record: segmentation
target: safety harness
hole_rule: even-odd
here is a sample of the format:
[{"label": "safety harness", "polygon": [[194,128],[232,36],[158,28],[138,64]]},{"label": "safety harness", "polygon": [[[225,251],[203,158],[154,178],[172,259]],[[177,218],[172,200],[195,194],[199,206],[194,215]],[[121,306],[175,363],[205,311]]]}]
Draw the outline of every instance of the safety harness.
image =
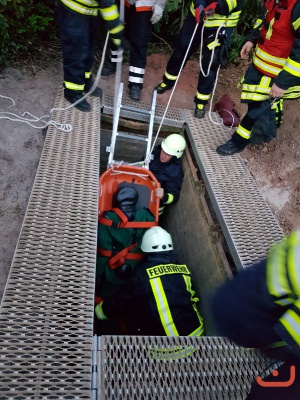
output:
[{"label": "safety harness", "polygon": [[[103,256],[109,258],[108,264],[111,270],[113,270],[123,265],[128,260],[141,260],[145,257],[143,253],[134,253],[130,252],[137,246],[137,243],[132,243],[131,245],[123,249],[116,254],[112,251],[98,247],[98,254]],[[119,229],[130,228],[136,229],[140,228],[147,229],[157,225],[156,221],[149,222],[143,221],[129,221],[126,215],[118,208],[113,208],[111,211],[115,212],[122,221],[116,222],[111,219],[103,216],[103,214],[98,218],[98,222],[106,226],[115,228]]]}]

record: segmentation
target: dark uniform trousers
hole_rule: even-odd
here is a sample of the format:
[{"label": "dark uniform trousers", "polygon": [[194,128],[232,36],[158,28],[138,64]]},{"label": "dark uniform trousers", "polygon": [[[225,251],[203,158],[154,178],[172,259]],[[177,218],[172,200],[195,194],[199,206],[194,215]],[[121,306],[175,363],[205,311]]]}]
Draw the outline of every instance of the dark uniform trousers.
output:
[{"label": "dark uniform trousers", "polygon": [[[195,104],[207,104],[213,89],[218,69],[221,62],[221,46],[215,46],[213,60],[211,65],[209,74],[207,74],[212,55],[212,51],[206,46],[215,40],[215,36],[217,32],[217,28],[205,28],[203,34],[202,57],[202,68],[206,76],[205,77],[200,69],[197,90],[199,94],[204,95],[204,99],[195,98]],[[178,76],[180,69],[196,26],[195,18],[189,9],[188,15],[178,36],[175,43],[175,47],[167,65],[166,72],[173,76]],[[200,23],[195,34],[193,41],[191,45],[184,65],[199,48],[201,41],[201,34],[202,26]],[[233,28],[226,28],[226,37],[224,33],[225,28],[220,30],[218,37],[223,44],[227,47]],[[175,82],[174,80],[170,80],[164,75],[163,80],[166,85],[173,86]]]},{"label": "dark uniform trousers", "polygon": [[[143,88],[143,80],[145,72],[147,52],[151,33],[152,31],[152,24],[150,21],[152,15],[152,11],[136,11],[136,7],[133,5],[129,7],[125,6],[125,34],[130,44],[130,62],[128,83],[129,89],[133,84]],[[118,59],[118,53],[115,46],[111,43],[111,62],[116,62]]]},{"label": "dark uniform trousers", "polygon": [[60,28],[60,34],[63,56],[63,61],[64,81],[79,85],[85,85],[85,73],[90,72],[94,61],[94,54],[99,28],[100,20],[100,15],[96,16],[89,16],[73,12],[68,9],[58,2],[58,21]]}]

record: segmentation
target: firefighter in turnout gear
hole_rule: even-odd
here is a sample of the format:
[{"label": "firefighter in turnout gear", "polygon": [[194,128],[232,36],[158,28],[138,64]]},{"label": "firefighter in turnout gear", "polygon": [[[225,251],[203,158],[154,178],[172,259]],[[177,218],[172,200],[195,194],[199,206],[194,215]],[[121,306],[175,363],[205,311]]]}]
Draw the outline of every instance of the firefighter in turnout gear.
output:
[{"label": "firefighter in turnout gear", "polygon": [[[119,20],[119,15],[117,7],[112,0],[84,1],[86,0],[58,0],[58,22],[59,26],[63,57],[64,89],[64,96],[67,101],[74,103],[80,99],[93,88],[93,82],[91,73],[94,57],[95,48],[98,35],[100,19],[100,14],[103,19],[112,39],[117,47],[121,47],[125,50],[129,47],[123,35],[124,27]],[[90,104],[84,99],[74,106],[84,112],[90,111]],[[92,94],[93,96],[102,97],[102,90],[96,87]]]},{"label": "firefighter in turnout gear", "polygon": [[182,168],[180,159],[182,155],[186,145],[185,139],[179,134],[172,134],[163,140],[161,144],[154,149],[153,154],[153,158],[149,165],[149,170],[155,175],[161,186],[161,188],[156,189],[156,195],[160,200],[159,216],[163,213],[165,206],[172,203],[176,203],[179,199],[184,174]]},{"label": "firefighter in turnout gear", "polygon": [[248,111],[229,141],[217,148],[217,152],[222,155],[230,155],[242,151],[250,142],[258,144],[270,141],[276,136],[276,131],[282,122],[283,99],[295,99],[300,97],[300,2],[296,0],[266,0],[261,13],[255,24],[254,28],[249,34],[246,42],[241,51],[241,57],[246,60],[254,48],[252,61],[243,79],[241,102],[248,104]]},{"label": "firefighter in turnout gear", "polygon": [[195,295],[192,285],[190,272],[186,265],[177,263],[173,250],[172,238],[168,232],[158,226],[148,229],[143,237],[141,248],[146,254],[146,259],[136,267],[131,278],[116,295],[104,299],[100,299],[95,308],[96,317],[100,320],[106,320],[120,312],[124,314],[127,328],[127,334],[131,335],[168,336],[200,336],[204,334],[203,321],[197,307],[199,300]]},{"label": "firefighter in turnout gear", "polygon": [[264,387],[255,383],[247,400],[280,400],[287,399],[291,400],[300,398],[300,230],[296,230],[277,244],[273,245],[265,259],[239,273],[235,278],[227,282],[218,290],[213,299],[212,308],[216,323],[220,330],[220,334],[228,337],[239,345],[251,348],[260,348],[271,358],[281,360],[286,362],[280,367],[278,379],[270,374],[264,381],[289,381],[291,365],[296,367],[296,381],[288,387]]},{"label": "firefighter in turnout gear", "polygon": [[[226,64],[229,41],[234,28],[237,24],[241,11],[241,0],[220,0],[216,2],[209,1],[205,1],[206,5],[199,0],[194,0],[191,4],[187,17],[183,25],[175,44],[175,47],[169,60],[163,77],[163,81],[155,88],[158,94],[162,94],[173,87],[178,77],[179,72],[197,23],[198,27],[186,58],[185,64],[194,53],[198,50],[200,45],[202,49],[202,55],[201,59],[202,71],[200,67],[197,90],[194,100],[196,106],[194,114],[196,118],[204,118],[205,114],[205,106],[208,102],[211,96],[219,67]],[[202,28],[203,30],[203,42],[202,39]]]},{"label": "firefighter in turnout gear", "polygon": [[[162,17],[165,5],[167,0],[129,0],[125,2],[125,24],[126,36],[130,43],[130,61],[128,83],[129,90],[131,98],[138,101],[141,99],[141,93],[143,86],[143,81],[145,72],[146,64],[147,51],[153,24],[156,24]],[[108,76],[116,72],[116,62],[121,61],[118,57],[118,51],[112,42],[110,50],[110,59],[103,68],[102,75],[104,76]]]},{"label": "firefighter in turnout gear", "polygon": [[98,230],[98,254],[96,268],[96,294],[100,296],[106,296],[115,292],[129,277],[133,269],[144,257],[141,247],[142,238],[146,230],[153,226],[157,225],[155,218],[148,208],[136,208],[139,196],[135,188],[128,186],[123,186],[115,193],[113,202],[117,206],[110,211],[106,211],[99,217]]}]

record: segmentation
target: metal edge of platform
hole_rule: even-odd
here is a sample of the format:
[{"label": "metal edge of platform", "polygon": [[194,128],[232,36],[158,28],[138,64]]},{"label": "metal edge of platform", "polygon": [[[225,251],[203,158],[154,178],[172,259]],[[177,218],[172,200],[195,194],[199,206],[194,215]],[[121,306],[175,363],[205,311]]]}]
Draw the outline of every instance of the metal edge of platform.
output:
[{"label": "metal edge of platform", "polygon": [[187,132],[208,193],[229,248],[237,268],[243,269],[263,258],[271,245],[283,238],[283,232],[274,215],[260,193],[253,179],[239,154],[227,157],[218,155],[216,151],[217,146],[229,139],[229,131],[221,124],[216,112],[212,116],[219,125],[214,125],[209,119],[207,114],[203,120],[195,119],[191,110],[184,110]]},{"label": "metal edge of platform", "polygon": [[[100,142],[100,99],[89,97],[92,108],[91,113],[83,113],[73,108],[67,111],[57,110],[53,112],[52,120],[73,125],[73,131],[69,133],[62,132],[51,126],[48,129],[40,161],[7,281],[0,309],[0,387],[1,399],[68,399],[72,398],[91,399],[91,394],[95,268],[97,236],[98,193]],[[59,88],[54,108],[62,108],[70,105],[63,98],[63,89]]]}]

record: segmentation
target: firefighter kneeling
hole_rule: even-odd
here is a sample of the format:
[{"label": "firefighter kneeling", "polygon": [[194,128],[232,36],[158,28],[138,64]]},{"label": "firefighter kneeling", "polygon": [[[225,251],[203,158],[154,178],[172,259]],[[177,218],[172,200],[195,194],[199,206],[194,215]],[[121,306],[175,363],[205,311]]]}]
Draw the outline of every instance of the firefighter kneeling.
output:
[{"label": "firefighter kneeling", "polygon": [[146,254],[146,258],[135,268],[131,277],[115,295],[100,300],[94,309],[98,320],[105,320],[119,314],[124,314],[127,329],[126,334],[133,335],[176,336],[200,336],[204,334],[203,321],[197,307],[199,300],[195,295],[192,285],[190,273],[186,265],[179,265],[174,255],[172,239],[169,233],[158,226],[150,228],[144,235],[141,246],[142,251]]}]

